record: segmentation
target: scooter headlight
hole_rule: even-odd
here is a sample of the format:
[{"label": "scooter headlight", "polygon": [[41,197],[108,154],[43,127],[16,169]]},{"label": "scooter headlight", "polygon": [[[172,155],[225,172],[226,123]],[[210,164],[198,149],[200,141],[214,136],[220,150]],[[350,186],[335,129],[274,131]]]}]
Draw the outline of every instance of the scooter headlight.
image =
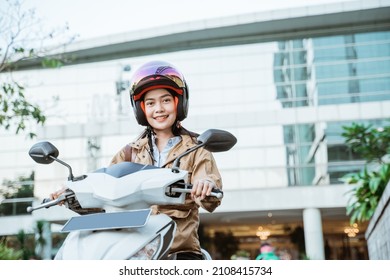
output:
[{"label": "scooter headlight", "polygon": [[159,235],[152,240],[152,241],[147,244],[142,248],[135,254],[130,258],[128,259],[133,260],[151,260],[157,251],[159,250],[161,241],[161,237]]}]

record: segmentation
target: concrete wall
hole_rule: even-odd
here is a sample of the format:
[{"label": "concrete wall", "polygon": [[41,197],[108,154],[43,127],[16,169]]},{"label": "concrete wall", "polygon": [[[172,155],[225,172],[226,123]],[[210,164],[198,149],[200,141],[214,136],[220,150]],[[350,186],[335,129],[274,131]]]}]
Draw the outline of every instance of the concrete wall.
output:
[{"label": "concrete wall", "polygon": [[390,182],[389,182],[381,198],[378,206],[373,216],[370,221],[366,233],[366,235],[369,257],[370,260],[390,260]]}]

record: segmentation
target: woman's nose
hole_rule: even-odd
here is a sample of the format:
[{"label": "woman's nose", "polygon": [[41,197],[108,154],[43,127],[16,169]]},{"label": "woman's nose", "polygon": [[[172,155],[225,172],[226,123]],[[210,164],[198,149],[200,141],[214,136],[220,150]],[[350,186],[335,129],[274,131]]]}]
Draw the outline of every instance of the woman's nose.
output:
[{"label": "woman's nose", "polygon": [[164,107],[161,102],[157,102],[155,108],[156,112],[159,112],[164,111]]}]

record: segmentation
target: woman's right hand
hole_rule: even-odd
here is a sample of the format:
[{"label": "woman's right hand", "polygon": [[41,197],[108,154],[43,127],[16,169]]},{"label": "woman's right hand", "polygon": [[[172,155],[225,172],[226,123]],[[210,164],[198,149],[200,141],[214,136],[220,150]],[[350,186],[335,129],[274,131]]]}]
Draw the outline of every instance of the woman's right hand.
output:
[{"label": "woman's right hand", "polygon": [[[56,199],[65,192],[67,188],[64,186],[62,187],[58,190],[50,194],[49,197],[51,200],[55,200]],[[60,203],[59,204],[59,205],[63,205],[63,202],[62,202]]]}]

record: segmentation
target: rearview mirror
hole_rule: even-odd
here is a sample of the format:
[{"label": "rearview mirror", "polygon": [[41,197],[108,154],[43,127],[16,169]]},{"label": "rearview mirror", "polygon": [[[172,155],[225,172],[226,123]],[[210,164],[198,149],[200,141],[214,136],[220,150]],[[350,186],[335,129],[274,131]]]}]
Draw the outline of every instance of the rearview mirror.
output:
[{"label": "rearview mirror", "polygon": [[222,152],[230,150],[236,143],[237,141],[236,137],[227,131],[215,129],[209,129],[200,135],[197,139],[199,143],[203,143],[203,147],[209,151],[212,152]]},{"label": "rearview mirror", "polygon": [[58,149],[53,145],[49,142],[45,141],[44,142],[40,142],[35,144],[30,148],[29,153],[30,157],[36,162],[42,164],[49,164],[51,163],[58,157],[59,153]]}]

